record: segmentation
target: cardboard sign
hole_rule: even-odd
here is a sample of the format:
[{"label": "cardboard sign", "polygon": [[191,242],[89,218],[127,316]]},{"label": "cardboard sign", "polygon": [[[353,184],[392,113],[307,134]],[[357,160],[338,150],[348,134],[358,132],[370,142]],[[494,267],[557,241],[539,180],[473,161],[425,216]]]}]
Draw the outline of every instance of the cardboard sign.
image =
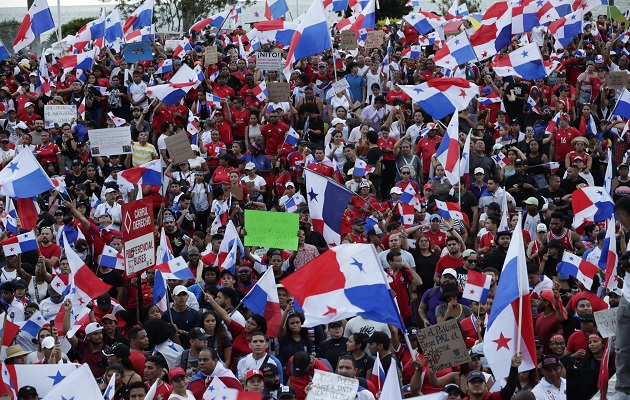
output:
[{"label": "cardboard sign", "polygon": [[290,84],[287,82],[271,82],[267,84],[267,90],[269,95],[268,100],[270,103],[274,103],[287,102],[290,95]]},{"label": "cardboard sign", "polygon": [[126,62],[132,63],[140,61],[153,60],[152,47],[151,42],[137,42],[135,43],[127,43],[122,45],[122,49],[124,56]]},{"label": "cardboard sign", "polygon": [[63,123],[69,123],[71,124],[74,119],[76,119],[77,114],[76,105],[44,105],[44,121],[46,129],[53,127],[56,123],[60,128]]},{"label": "cardboard sign", "polygon": [[628,82],[628,75],[626,71],[611,71],[606,74],[605,79],[605,86],[606,86],[612,89],[621,89],[627,86]]},{"label": "cardboard sign", "polygon": [[256,68],[260,70],[271,70],[280,71],[282,68],[282,54],[274,52],[256,52]]},{"label": "cardboard sign", "polygon": [[357,49],[358,41],[357,32],[353,30],[346,30],[341,32],[340,41],[340,48],[346,50],[353,50]]},{"label": "cardboard sign", "polygon": [[599,331],[603,338],[608,338],[616,335],[617,327],[617,308],[608,309],[599,311],[594,313],[595,320]]},{"label": "cardboard sign", "polygon": [[186,134],[182,132],[171,135],[165,139],[165,143],[168,151],[169,156],[173,159],[174,164],[187,161],[193,157],[193,152],[189,141]]},{"label": "cardboard sign", "polygon": [[244,196],[243,189],[241,186],[231,186],[229,191],[238,201],[242,201]]},{"label": "cardboard sign", "polygon": [[107,156],[119,154],[131,154],[132,147],[131,146],[131,137],[130,126],[114,128],[97,129],[89,130],[90,146],[91,153],[96,156]]},{"label": "cardboard sign", "polygon": [[467,362],[471,360],[460,330],[459,325],[456,319],[452,319],[418,331],[417,336],[420,346],[424,352],[425,362],[433,373],[446,368],[456,366]]},{"label": "cardboard sign", "polygon": [[354,399],[358,390],[358,380],[355,378],[350,378],[316,369],[312,380],[312,387],[307,395],[306,400],[350,400]]},{"label": "cardboard sign", "polygon": [[384,42],[384,32],[379,30],[377,31],[371,31],[367,32],[367,35],[365,43],[365,48],[368,49],[376,48],[380,48],[381,46]]},{"label": "cardboard sign", "polygon": [[336,94],[344,91],[348,88],[350,87],[349,82],[345,79],[340,79],[332,84],[332,87],[335,93]]},{"label": "cardboard sign", "polygon": [[124,241],[124,251],[126,266],[126,275],[132,275],[141,272],[154,266],[155,264],[155,252],[153,210],[153,205],[151,199],[141,199],[122,205],[122,234]]},{"label": "cardboard sign", "polygon": [[209,46],[205,47],[204,60],[204,64],[207,65],[214,64],[218,63],[218,58],[217,46],[215,45],[213,46]]},{"label": "cardboard sign", "polygon": [[296,250],[298,249],[298,239],[297,234],[299,227],[299,214],[293,213],[282,213],[265,211],[245,210],[245,227],[247,234],[245,237],[245,246],[255,246]]}]

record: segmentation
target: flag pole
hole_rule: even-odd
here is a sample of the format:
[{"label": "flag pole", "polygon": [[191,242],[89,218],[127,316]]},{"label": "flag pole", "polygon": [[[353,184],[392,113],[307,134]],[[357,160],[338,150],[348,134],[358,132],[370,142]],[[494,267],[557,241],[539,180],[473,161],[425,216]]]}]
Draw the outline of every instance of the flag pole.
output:
[{"label": "flag pole", "polygon": [[[517,264],[517,271],[519,296],[518,319],[518,326],[516,354],[521,354],[522,327],[523,309],[523,297],[521,294],[521,289],[522,285],[521,278],[521,274],[519,270],[518,263]],[[519,212],[518,216],[518,220],[516,229],[520,229],[522,216]],[[509,221],[508,224],[509,227]]]}]

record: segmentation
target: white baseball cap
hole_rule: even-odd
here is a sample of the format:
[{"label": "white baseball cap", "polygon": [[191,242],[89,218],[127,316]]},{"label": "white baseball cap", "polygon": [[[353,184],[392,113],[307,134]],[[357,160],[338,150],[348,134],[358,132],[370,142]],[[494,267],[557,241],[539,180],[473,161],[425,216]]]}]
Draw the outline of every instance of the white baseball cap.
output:
[{"label": "white baseball cap", "polygon": [[173,290],[173,295],[177,296],[178,295],[185,292],[187,293],[188,292],[186,287],[182,285],[177,285]]},{"label": "white baseball cap", "polygon": [[88,324],[85,329],[85,333],[88,335],[93,333],[101,331],[103,328],[99,323],[93,322],[89,324]]},{"label": "white baseball cap", "polygon": [[442,276],[449,274],[456,278],[457,276],[457,272],[452,268],[447,268],[442,272]]},{"label": "white baseball cap", "polygon": [[245,166],[244,170],[252,170],[256,168],[254,163],[252,162],[248,162]]},{"label": "white baseball cap", "polygon": [[41,346],[42,348],[51,349],[55,346],[55,340],[52,336],[48,336],[42,340]]},{"label": "white baseball cap", "polygon": [[403,192],[402,188],[398,187],[399,186],[395,186],[391,188],[390,193],[391,194],[395,194],[402,195],[403,193]]}]

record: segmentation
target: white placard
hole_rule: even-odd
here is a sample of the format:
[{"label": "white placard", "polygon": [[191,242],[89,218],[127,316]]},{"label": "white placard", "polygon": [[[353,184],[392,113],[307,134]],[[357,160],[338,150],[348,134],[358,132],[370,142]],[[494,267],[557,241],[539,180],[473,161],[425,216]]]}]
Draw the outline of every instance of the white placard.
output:
[{"label": "white placard", "polygon": [[171,47],[173,51],[179,45],[180,41],[181,40],[177,40],[169,39],[170,40],[165,40],[164,44],[164,48]]},{"label": "white placard", "polygon": [[63,123],[71,123],[77,116],[77,110],[75,105],[44,105],[44,118],[45,128],[48,129],[54,126],[55,123],[59,125],[60,128]]},{"label": "white placard", "polygon": [[312,387],[307,396],[306,400],[352,400],[355,398],[358,388],[358,380],[354,378],[349,378],[336,374],[315,369],[312,381]]},{"label": "white placard", "polygon": [[129,125],[124,127],[89,130],[90,148],[92,155],[97,156],[108,156],[118,154],[130,154],[132,149],[131,146],[131,134]]},{"label": "white placard", "polygon": [[335,94],[344,91],[348,88],[350,87],[349,82],[345,79],[341,79],[335,82],[334,82],[332,86],[335,93]]},{"label": "white placard", "polygon": [[282,68],[282,54],[274,52],[256,52],[256,68],[260,70],[271,70],[280,71]]},{"label": "white placard", "polygon": [[608,338],[616,335],[617,327],[617,308],[608,309],[599,311],[594,313],[594,317],[599,331],[603,338]]}]

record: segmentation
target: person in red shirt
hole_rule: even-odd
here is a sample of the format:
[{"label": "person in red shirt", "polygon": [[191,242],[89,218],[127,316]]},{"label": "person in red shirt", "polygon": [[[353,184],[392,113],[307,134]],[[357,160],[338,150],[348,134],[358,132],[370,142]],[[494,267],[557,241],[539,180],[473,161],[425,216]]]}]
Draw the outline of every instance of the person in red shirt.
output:
[{"label": "person in red shirt", "polygon": [[437,147],[441,143],[442,137],[438,135],[438,129],[437,125],[433,123],[429,123],[425,128],[429,128],[427,135],[419,140],[416,147],[416,153],[422,161],[422,172],[423,176],[421,180],[426,181],[428,178],[431,162],[431,156],[436,153]]},{"label": "person in red shirt", "polygon": [[[422,233],[430,239],[432,249],[439,253],[446,245],[446,233],[440,229],[440,224],[441,218],[438,214],[434,214],[429,217],[429,229]],[[458,266],[462,264],[460,263]]]},{"label": "person in red shirt", "polygon": [[[265,124],[261,129],[261,141],[266,154],[269,155],[272,160],[276,157],[285,139],[285,136],[289,129],[289,126],[280,120],[278,111],[272,111],[269,115],[269,123]],[[323,147],[322,149],[322,154],[324,154]],[[323,155],[321,160],[319,162],[323,161]]]},{"label": "person in red shirt", "polygon": [[364,231],[365,221],[361,218],[354,218],[353,221],[350,234],[347,235],[347,238],[353,243],[368,243],[367,238]]},{"label": "person in red shirt", "polygon": [[313,379],[315,369],[327,372],[333,372],[323,361],[311,356],[304,351],[297,351],[288,361],[288,365],[286,369],[286,373],[288,378],[287,386],[293,387],[296,393],[296,400],[306,400],[306,393],[305,389]]},{"label": "person in red shirt", "polygon": [[[446,244],[448,251],[448,253],[441,257],[438,261],[436,265],[434,277],[434,282],[438,282],[441,276],[443,271],[448,268],[455,269],[463,265],[462,256],[460,249],[460,244],[458,239],[453,236],[449,236],[446,240]],[[435,220],[431,220],[432,223]]]},{"label": "person in red shirt", "polygon": [[226,85],[227,79],[227,75],[222,73],[217,77],[215,82],[211,82],[212,92],[217,96],[223,99],[226,99],[231,96],[235,96],[235,92],[231,87]]},{"label": "person in red shirt", "polygon": [[228,105],[227,101],[223,101],[222,109],[225,115],[218,111],[214,114],[215,123],[213,128],[218,130],[220,134],[221,141],[227,145],[231,145],[234,141],[231,113]]},{"label": "person in red shirt", "polygon": [[60,167],[62,166],[61,155],[59,147],[55,143],[51,142],[50,137],[50,133],[44,131],[41,135],[42,144],[35,146],[35,153],[39,161],[42,165],[47,162],[54,164],[56,171],[60,171]]},{"label": "person in red shirt", "polygon": [[42,117],[34,112],[35,108],[35,104],[29,101],[25,103],[25,111],[23,114],[19,115],[19,119],[23,122],[25,122],[28,127],[32,130],[34,129],[35,121],[39,119],[43,120]]},{"label": "person in red shirt", "polygon": [[38,237],[40,254],[45,257],[47,264],[52,267],[56,267],[57,263],[61,256],[61,248],[51,240],[53,236],[50,228],[42,228]]},{"label": "person in red shirt", "polygon": [[385,198],[389,193],[391,188],[395,185],[396,179],[396,164],[394,152],[394,147],[397,141],[396,138],[389,136],[390,132],[390,127],[385,125],[380,128],[381,136],[376,143],[381,150],[382,154],[381,192]]},{"label": "person in red shirt", "polygon": [[576,137],[582,136],[576,128],[569,126],[570,120],[568,113],[561,113],[559,126],[553,134],[550,149],[549,159],[559,162],[563,166],[567,154],[571,152],[573,149],[571,142]]},{"label": "person in red shirt", "polygon": [[233,107],[230,109],[231,119],[233,123],[234,129],[233,133],[236,140],[245,140],[245,131],[250,121],[250,111],[242,106],[244,101],[242,97],[235,97],[232,102]]},{"label": "person in red shirt", "polygon": [[[159,355],[153,355],[146,359],[144,367],[144,373],[145,385],[149,390],[156,380],[162,378],[163,370],[168,367],[165,362],[165,359]],[[156,389],[155,396],[154,398],[159,399],[159,398],[166,399],[172,394],[173,390],[171,386],[164,382],[160,382]]]},{"label": "person in red shirt", "polygon": [[545,84],[545,82],[543,78],[535,80],[535,85],[531,87],[530,92],[530,96],[540,107],[550,104],[552,92],[552,88]]},{"label": "person in red shirt", "polygon": [[393,106],[396,99],[399,99],[404,102],[408,102],[411,101],[411,97],[398,86],[403,84],[402,79],[396,79],[394,82],[393,89],[388,92],[386,96],[386,101],[387,99],[388,104]]},{"label": "person in red shirt", "polygon": [[415,293],[415,287],[422,285],[422,279],[409,264],[404,262],[400,251],[396,250],[390,250],[386,257],[388,264],[388,268],[386,272],[388,276],[388,280],[391,279],[389,283],[390,288],[394,291],[399,310],[406,327],[413,325],[412,316],[412,312],[409,294],[409,289],[408,285],[411,284],[411,293]]}]

